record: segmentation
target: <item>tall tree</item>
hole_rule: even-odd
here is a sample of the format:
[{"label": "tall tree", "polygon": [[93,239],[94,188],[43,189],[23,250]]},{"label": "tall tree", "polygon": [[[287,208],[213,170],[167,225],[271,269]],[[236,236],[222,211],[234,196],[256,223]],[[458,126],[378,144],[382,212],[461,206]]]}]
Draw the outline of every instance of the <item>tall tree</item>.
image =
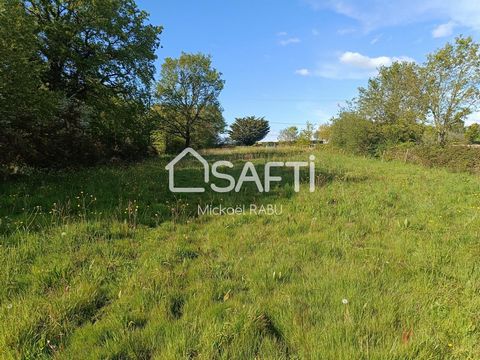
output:
[{"label": "tall tree", "polygon": [[270,131],[269,122],[262,117],[249,116],[242,118],[236,118],[234,123],[231,126],[231,130],[229,131],[230,137],[232,140],[239,144],[249,146],[254,145],[258,141],[262,140]]},{"label": "tall tree", "polygon": [[[123,154],[135,154],[140,150],[145,152],[148,146],[149,124],[145,118],[154,72],[155,52],[159,45],[158,37],[162,28],[147,24],[148,14],[138,9],[134,0],[84,1],[56,0],[11,0],[3,3],[17,21],[5,19],[0,22],[0,32],[6,34],[23,22],[25,26],[20,37],[1,40],[10,43],[13,54],[11,58],[24,66],[23,72],[32,76],[29,84],[35,83],[35,99],[46,94],[48,98],[56,100],[56,113],[41,117],[40,106],[32,107],[35,135],[25,133],[33,140],[21,153],[17,152],[22,161],[35,165],[54,165],[79,161],[85,162],[116,154],[124,149]],[[26,95],[32,88],[19,81],[5,83],[8,88],[0,88],[0,98],[25,89]],[[22,71],[12,68],[2,68],[12,78],[20,79]],[[16,124],[23,127],[27,121],[23,112],[16,116]],[[29,107],[28,102],[25,98],[21,108]],[[22,46],[18,38],[27,40]],[[9,46],[1,50],[9,51]]]},{"label": "tall tree", "polygon": [[[184,148],[189,147],[192,142],[192,135],[202,127],[209,126],[216,117],[211,117],[212,113],[222,112],[218,98],[224,86],[224,82],[221,77],[222,74],[212,67],[211,57],[203,54],[192,54],[182,53],[178,59],[167,58],[162,66],[161,77],[157,87],[157,95],[159,102],[161,127],[167,134],[184,138]],[[209,109],[217,109],[214,111],[206,111]]]},{"label": "tall tree", "polygon": [[375,123],[382,132],[387,142],[398,142],[419,141],[422,134],[422,124],[425,120],[427,112],[423,96],[419,66],[413,63],[407,62],[395,62],[391,66],[385,67],[381,67],[377,76],[369,79],[367,88],[359,88],[359,95],[357,101],[357,110],[361,116]]},{"label": "tall tree", "polygon": [[295,126],[291,126],[280,131],[278,138],[279,141],[288,142],[294,142],[297,140],[298,136],[298,128]]},{"label": "tall tree", "polygon": [[431,121],[435,127],[439,144],[444,147],[447,141],[448,132],[461,125],[467,116],[477,109],[480,101],[480,59],[479,44],[474,42],[471,37],[457,37],[454,44],[448,43],[442,48],[429,56],[423,69],[424,85],[424,92]]},{"label": "tall tree", "polygon": [[0,6],[0,163],[6,164],[21,160],[35,152],[34,144],[38,142],[38,138],[55,116],[56,103],[55,94],[51,94],[42,84],[42,74],[45,69],[44,63],[38,55],[38,43],[35,33],[35,21],[26,14],[22,5],[19,1],[1,1]]},{"label": "tall tree", "polygon": [[67,96],[81,100],[85,100],[92,96],[98,97],[106,92],[128,98],[147,94],[155,70],[153,62],[156,58],[155,51],[159,45],[158,36],[163,28],[145,23],[149,13],[139,10],[134,0],[84,1],[50,0],[31,0],[23,1],[26,11],[36,20],[41,54],[48,64],[48,69],[44,75],[46,83],[51,89],[65,91]]},{"label": "tall tree", "polygon": [[[213,147],[221,142],[220,135],[225,132],[226,123],[222,113],[222,109],[217,106],[207,106],[202,112],[200,116],[202,120],[191,128],[190,133],[191,139],[190,146],[197,149],[202,148]],[[153,107],[154,116],[161,119],[161,125],[157,132],[162,134],[165,141],[165,152],[170,153],[176,153],[185,148],[185,138],[179,135],[168,126],[168,124],[174,122],[178,124],[184,123],[184,118],[181,113],[166,111],[158,104]]]}]

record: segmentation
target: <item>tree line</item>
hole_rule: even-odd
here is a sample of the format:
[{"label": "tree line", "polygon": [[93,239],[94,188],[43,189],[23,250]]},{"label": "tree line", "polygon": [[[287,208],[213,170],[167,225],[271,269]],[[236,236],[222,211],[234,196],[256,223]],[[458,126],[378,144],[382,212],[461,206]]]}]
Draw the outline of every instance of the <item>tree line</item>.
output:
[{"label": "tree line", "polygon": [[427,56],[425,63],[397,62],[380,68],[378,75],[370,79],[367,86],[359,88],[357,97],[344,106],[329,125],[324,125],[321,131],[333,145],[355,152],[375,155],[389,146],[407,143],[435,145],[441,147],[460,141],[473,143],[480,140],[480,128],[476,123],[466,128],[465,123],[468,116],[478,109],[480,102],[480,56],[479,45],[470,37],[459,36],[453,43],[448,43],[442,48]]},{"label": "tree line", "polygon": [[[205,147],[217,144],[226,127],[218,97],[224,86],[222,74],[212,67],[211,57],[201,54],[183,54],[177,59],[168,58],[162,66],[160,82],[154,83],[156,52],[159,47],[162,28],[148,23],[149,15],[138,7],[134,0],[77,1],[73,0],[12,0],[0,2],[0,165],[21,164],[42,167],[54,167],[76,165],[87,165],[114,159],[136,159],[152,153],[155,143],[162,142],[168,152],[189,146]],[[268,133],[268,122],[262,118],[248,117],[237,121],[230,131],[230,138],[236,143],[249,144],[262,138]],[[240,133],[238,124],[244,124]],[[245,127],[251,129],[248,135],[245,131]]]},{"label": "tree line", "polygon": [[149,139],[153,124],[149,119],[151,84],[154,74],[155,50],[160,46],[159,37],[162,27],[147,24],[148,14],[137,7],[134,1],[128,0],[96,1],[13,0],[0,2],[0,163],[21,163],[38,166],[61,166],[80,163],[87,164],[109,157],[141,157],[148,149]]}]

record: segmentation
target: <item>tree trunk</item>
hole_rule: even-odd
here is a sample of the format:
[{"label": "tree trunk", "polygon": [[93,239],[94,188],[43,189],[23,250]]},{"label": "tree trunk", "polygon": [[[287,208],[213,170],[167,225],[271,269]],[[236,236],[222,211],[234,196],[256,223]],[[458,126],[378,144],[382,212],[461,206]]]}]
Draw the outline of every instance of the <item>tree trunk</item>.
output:
[{"label": "tree trunk", "polygon": [[187,131],[185,138],[185,147],[183,148],[187,148],[190,147],[191,141],[191,136],[189,131]]},{"label": "tree trunk", "polygon": [[444,130],[442,130],[438,132],[438,140],[439,144],[441,147],[445,147],[446,145],[446,131]]}]

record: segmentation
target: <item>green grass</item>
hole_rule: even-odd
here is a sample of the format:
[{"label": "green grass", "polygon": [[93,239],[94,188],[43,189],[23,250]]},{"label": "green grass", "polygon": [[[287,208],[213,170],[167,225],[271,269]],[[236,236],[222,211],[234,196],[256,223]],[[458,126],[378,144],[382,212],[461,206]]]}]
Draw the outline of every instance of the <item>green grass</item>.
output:
[{"label": "green grass", "polygon": [[[164,167],[169,159],[163,158],[125,167],[108,167],[37,175],[0,184],[0,264],[0,358],[9,359],[328,359],[480,359],[480,217],[480,179],[476,176],[400,163],[350,157],[322,150],[315,151],[319,186],[313,195],[304,184],[300,193],[293,193],[290,177],[270,194],[257,194],[251,187],[237,194],[207,194],[174,196],[168,192]],[[198,203],[218,205],[275,204],[284,206],[281,216],[195,216]],[[260,165],[274,158],[307,160],[309,154],[296,151],[241,150],[228,153],[209,152],[209,159],[227,158],[239,165],[247,159]],[[180,182],[201,177],[201,168],[187,161],[178,172]]]}]

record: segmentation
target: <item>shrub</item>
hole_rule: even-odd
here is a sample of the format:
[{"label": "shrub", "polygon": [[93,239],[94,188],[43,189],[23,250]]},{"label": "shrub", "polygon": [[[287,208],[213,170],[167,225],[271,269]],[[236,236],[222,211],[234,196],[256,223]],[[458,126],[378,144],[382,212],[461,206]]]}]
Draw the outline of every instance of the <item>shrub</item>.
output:
[{"label": "shrub", "polygon": [[355,154],[363,154],[376,155],[379,146],[382,142],[382,136],[375,124],[361,117],[357,114],[353,112],[341,112],[338,118],[333,119],[331,129],[331,144],[334,146]]},{"label": "shrub", "polygon": [[480,172],[480,147],[464,146],[459,145],[455,146],[441,147],[437,145],[432,145],[410,146],[401,145],[387,148],[384,153],[384,159],[389,160],[399,160],[419,164],[430,167],[444,167],[454,171]]}]

